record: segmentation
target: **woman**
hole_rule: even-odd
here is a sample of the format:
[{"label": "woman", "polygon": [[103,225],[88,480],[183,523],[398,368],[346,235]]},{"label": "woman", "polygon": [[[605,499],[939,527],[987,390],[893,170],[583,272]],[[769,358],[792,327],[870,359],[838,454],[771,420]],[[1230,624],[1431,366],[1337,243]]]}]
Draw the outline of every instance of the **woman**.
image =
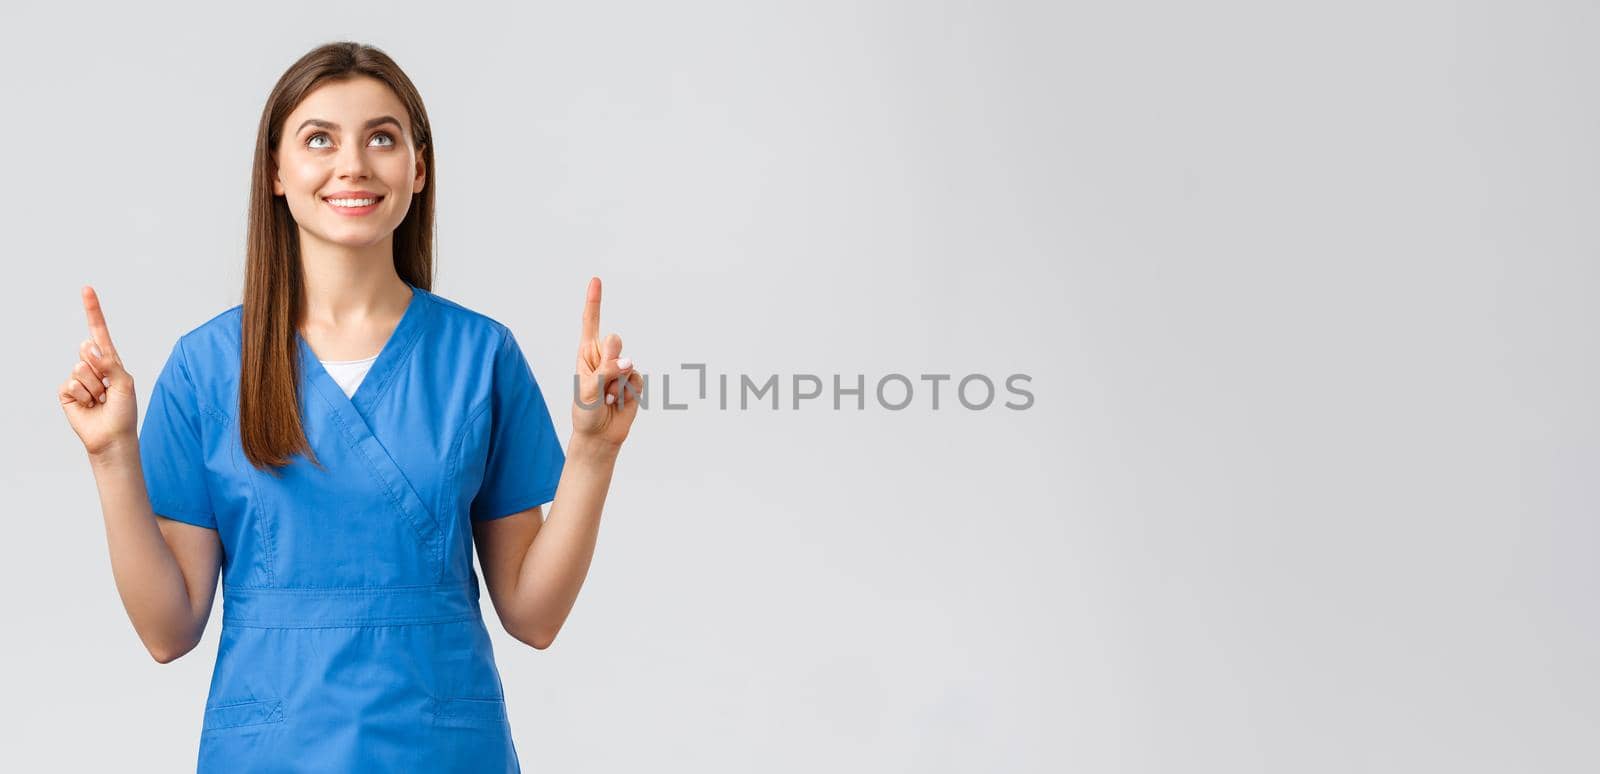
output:
[{"label": "woman", "polygon": [[536,648],[547,647],[569,613],[588,569],[615,460],[637,412],[644,379],[621,354],[619,336],[599,337],[600,281],[591,277],[583,310],[571,435],[564,453],[538,383],[506,326],[432,293],[433,151],[427,114],[413,84],[384,52],[351,42],[315,48],[286,71],[267,100],[256,140],[244,301],[180,337],[155,383],[142,429],[136,434],[135,383],[120,361],[93,288],[82,289],[90,332],[58,397],[90,456],[102,501],[115,581],[135,629],[156,660],[166,663],[191,650],[202,636],[221,572],[224,610],[217,661],[203,715],[199,771],[520,771],[482,610],[471,555],[475,544],[491,601],[507,632]]}]

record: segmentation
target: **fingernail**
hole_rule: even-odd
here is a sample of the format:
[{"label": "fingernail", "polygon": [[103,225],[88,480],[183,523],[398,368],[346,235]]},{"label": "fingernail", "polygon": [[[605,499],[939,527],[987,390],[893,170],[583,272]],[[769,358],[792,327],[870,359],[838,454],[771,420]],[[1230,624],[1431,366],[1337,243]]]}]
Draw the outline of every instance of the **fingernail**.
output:
[{"label": "fingernail", "polygon": [[101,352],[95,344],[91,348],[95,356],[99,357],[103,356]]},{"label": "fingernail", "polygon": [[617,359],[617,365],[619,369],[626,370],[632,367],[632,363],[630,359],[625,357]]},{"label": "fingernail", "polygon": [[102,377],[101,381],[104,387],[109,387],[109,377]]},{"label": "fingernail", "polygon": [[615,402],[615,396],[611,394],[607,394],[605,400],[606,404],[610,405]]}]

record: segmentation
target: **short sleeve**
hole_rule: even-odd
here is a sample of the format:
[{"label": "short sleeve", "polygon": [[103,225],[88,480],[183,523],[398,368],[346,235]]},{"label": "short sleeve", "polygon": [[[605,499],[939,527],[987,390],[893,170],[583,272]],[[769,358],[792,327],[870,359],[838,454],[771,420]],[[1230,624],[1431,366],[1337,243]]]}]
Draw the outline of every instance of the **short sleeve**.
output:
[{"label": "short sleeve", "polygon": [[144,480],[152,509],[156,515],[215,530],[217,526],[206,483],[203,425],[197,395],[180,338],[154,384],[138,440]]},{"label": "short sleeve", "polygon": [[490,413],[487,457],[481,485],[471,504],[470,513],[473,521],[490,520],[514,514],[553,501],[565,460],[549,409],[530,367],[512,333],[507,329],[497,347],[493,363],[492,393],[486,410]]}]

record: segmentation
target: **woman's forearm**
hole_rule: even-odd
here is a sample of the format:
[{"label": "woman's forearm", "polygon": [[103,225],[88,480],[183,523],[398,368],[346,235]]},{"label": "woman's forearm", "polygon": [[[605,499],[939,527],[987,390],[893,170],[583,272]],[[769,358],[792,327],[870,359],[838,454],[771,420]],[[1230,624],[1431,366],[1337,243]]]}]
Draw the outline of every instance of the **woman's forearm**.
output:
[{"label": "woman's forearm", "polygon": [[102,507],[114,580],[122,602],[139,637],[155,659],[165,664],[193,648],[198,641],[204,618],[193,607],[180,566],[160,529],[149,502],[136,438],[131,438],[90,457]]},{"label": "woman's forearm", "polygon": [[550,512],[529,547],[519,567],[513,605],[520,620],[531,622],[535,629],[531,638],[538,648],[547,646],[561,628],[574,605],[590,566],[596,545],[600,519],[620,446],[576,433],[569,442],[566,460]]}]

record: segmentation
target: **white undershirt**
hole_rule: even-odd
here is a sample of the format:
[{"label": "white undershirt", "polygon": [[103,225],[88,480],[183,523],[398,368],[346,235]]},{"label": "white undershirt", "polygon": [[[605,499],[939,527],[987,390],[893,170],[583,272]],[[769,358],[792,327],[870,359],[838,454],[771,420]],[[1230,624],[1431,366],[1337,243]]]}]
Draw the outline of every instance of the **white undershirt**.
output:
[{"label": "white undershirt", "polygon": [[377,357],[376,354],[365,359],[346,361],[339,361],[319,360],[329,375],[333,377],[348,397],[352,397]]}]

